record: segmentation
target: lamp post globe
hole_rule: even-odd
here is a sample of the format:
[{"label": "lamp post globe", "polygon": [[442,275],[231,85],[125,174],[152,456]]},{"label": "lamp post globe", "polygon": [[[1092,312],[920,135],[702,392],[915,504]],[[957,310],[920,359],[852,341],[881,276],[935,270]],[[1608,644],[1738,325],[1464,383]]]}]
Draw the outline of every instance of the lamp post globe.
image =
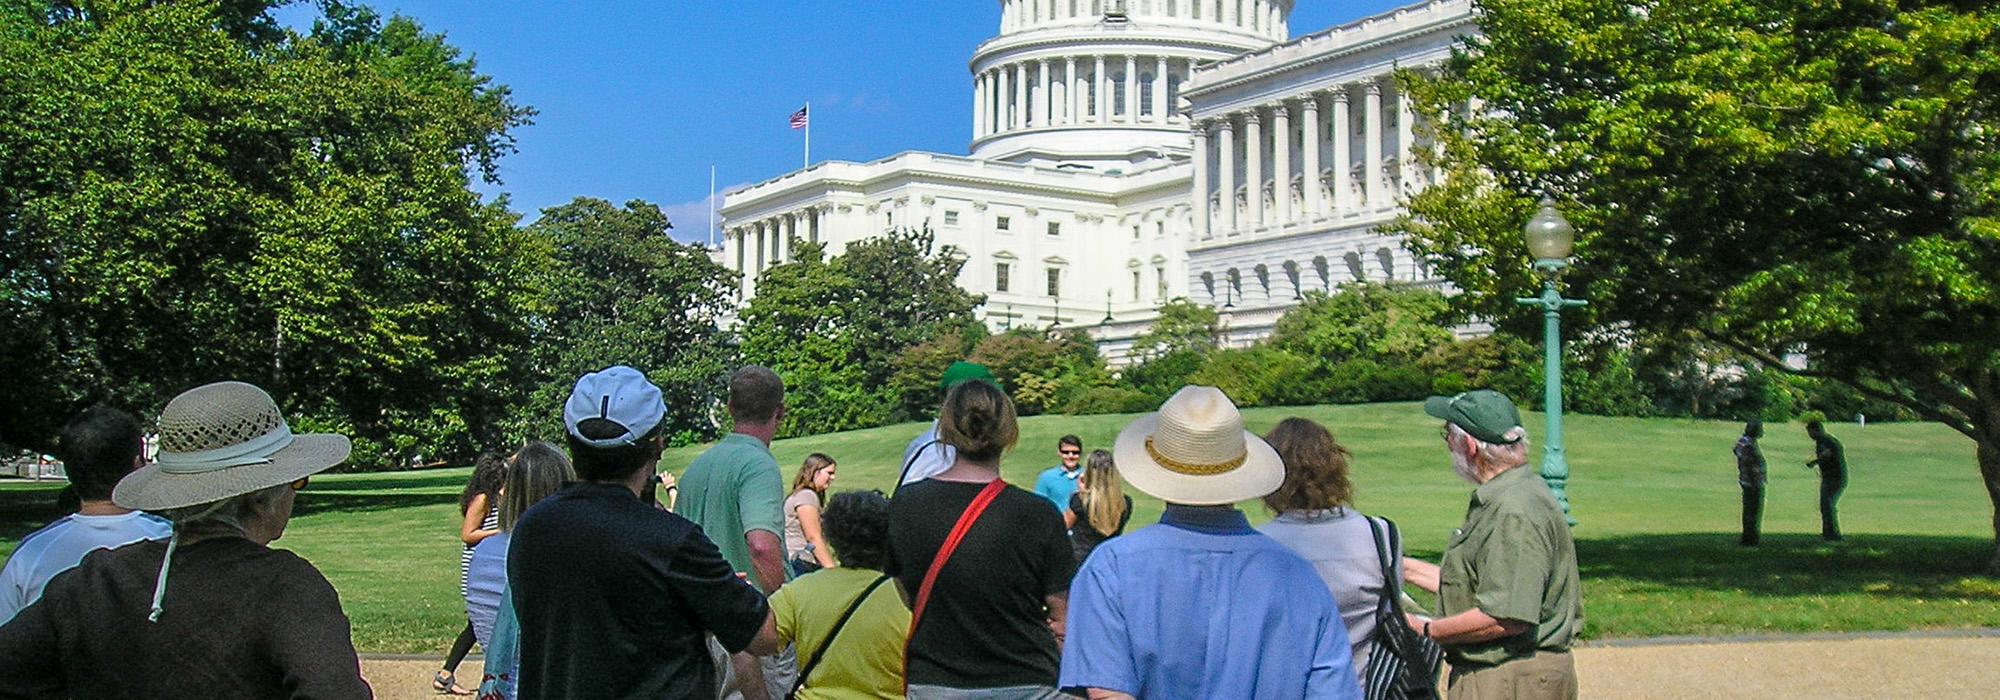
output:
[{"label": "lamp post globe", "polygon": [[1541,201],[1537,213],[1530,219],[1525,228],[1527,247],[1538,263],[1552,263],[1565,264],[1573,249],[1574,229],[1558,209],[1552,199],[1544,197]]}]

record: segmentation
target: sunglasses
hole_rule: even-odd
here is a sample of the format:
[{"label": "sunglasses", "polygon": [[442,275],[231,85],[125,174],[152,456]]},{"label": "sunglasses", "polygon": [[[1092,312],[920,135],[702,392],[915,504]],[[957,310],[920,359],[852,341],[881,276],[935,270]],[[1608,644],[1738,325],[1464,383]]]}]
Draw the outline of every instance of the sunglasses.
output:
[{"label": "sunglasses", "polygon": [[1075,450],[1059,450],[1059,454],[1063,456],[1080,456],[1082,452]]},{"label": "sunglasses", "polygon": [[310,477],[304,477],[290,483],[291,489],[296,492],[301,491],[310,483]]}]

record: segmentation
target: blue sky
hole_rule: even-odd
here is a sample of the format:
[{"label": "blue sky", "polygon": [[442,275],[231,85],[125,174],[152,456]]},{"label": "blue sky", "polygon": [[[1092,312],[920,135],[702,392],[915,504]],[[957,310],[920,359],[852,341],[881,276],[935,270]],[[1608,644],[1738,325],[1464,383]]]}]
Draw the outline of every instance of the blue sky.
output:
[{"label": "blue sky", "polygon": [[[996,33],[999,3],[991,0],[877,0],[758,2],[739,0],[584,1],[414,0],[368,2],[382,13],[408,15],[476,58],[480,70],[512,88],[517,102],[539,109],[535,124],[517,131],[519,151],[502,161],[501,185],[483,190],[510,194],[513,208],[531,222],[540,210],[584,195],[620,202],[640,198],[666,207],[682,240],[705,240],[710,165],[716,166],[719,189],[774,177],[802,165],[801,134],[786,127],[786,118],[809,99],[813,106],[812,159],[868,161],[912,149],[964,154],[970,131],[970,81],[967,64],[974,46]],[[1290,24],[1296,36],[1409,3],[1392,0],[1301,0]],[[310,5],[289,7],[280,17],[296,24],[315,10]]]}]

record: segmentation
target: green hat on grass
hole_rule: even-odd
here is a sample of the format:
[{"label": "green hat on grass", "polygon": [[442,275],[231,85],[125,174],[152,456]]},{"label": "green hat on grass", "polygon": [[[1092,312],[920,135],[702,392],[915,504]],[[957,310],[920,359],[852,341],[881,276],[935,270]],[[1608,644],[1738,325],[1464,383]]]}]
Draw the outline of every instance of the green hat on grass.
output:
[{"label": "green hat on grass", "polygon": [[998,387],[998,382],[988,369],[982,365],[966,361],[956,361],[947,368],[941,378],[939,386],[943,390],[948,390],[959,383],[967,381],[983,381]]},{"label": "green hat on grass", "polygon": [[1484,442],[1491,444],[1512,444],[1520,440],[1504,437],[1508,432],[1521,425],[1520,414],[1511,400],[1501,393],[1490,390],[1475,390],[1449,397],[1433,396],[1425,400],[1424,409],[1427,414],[1445,420]]}]

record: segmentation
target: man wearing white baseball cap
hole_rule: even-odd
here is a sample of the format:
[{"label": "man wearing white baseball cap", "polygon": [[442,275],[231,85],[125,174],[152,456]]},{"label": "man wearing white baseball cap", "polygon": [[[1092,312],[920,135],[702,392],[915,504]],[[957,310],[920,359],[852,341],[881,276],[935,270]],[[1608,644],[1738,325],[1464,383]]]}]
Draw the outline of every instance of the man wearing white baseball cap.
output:
[{"label": "man wearing white baseball cap", "polygon": [[663,446],[661,424],[665,412],[660,390],[634,368],[616,366],[581,377],[564,407],[564,422],[573,465],[580,479],[527,511],[514,528],[507,567],[520,634],[519,698],[648,697],[713,697],[719,684],[705,638],[711,634],[729,651],[775,652],[776,630],[765,598],[737,577],[716,547],[693,522],[642,501],[639,496],[652,479]]},{"label": "man wearing white baseball cap", "polygon": [[1105,542],[1092,553],[1071,585],[1060,681],[1063,688],[1093,697],[1314,699],[1359,700],[1362,692],[1351,665],[1351,649],[1337,605],[1311,565],[1279,543],[1255,531],[1233,504],[1267,495],[1283,483],[1283,465],[1273,448],[1244,429],[1240,413],[1224,393],[1214,387],[1188,386],[1180,390],[1156,412],[1133,421],[1118,436],[1114,456],[1120,472],[1133,487],[1168,502],[1160,523]]}]

